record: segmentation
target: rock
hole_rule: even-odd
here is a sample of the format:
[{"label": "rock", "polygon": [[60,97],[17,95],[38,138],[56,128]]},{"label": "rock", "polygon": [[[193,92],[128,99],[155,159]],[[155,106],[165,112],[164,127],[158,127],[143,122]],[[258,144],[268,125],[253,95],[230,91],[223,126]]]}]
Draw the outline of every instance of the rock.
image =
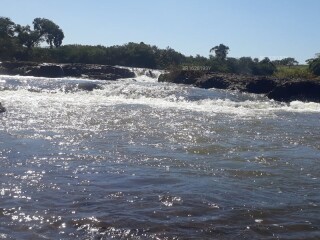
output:
[{"label": "rock", "polygon": [[149,71],[146,71],[145,75],[151,78],[156,78],[156,76],[151,70],[147,70]]},{"label": "rock", "polygon": [[78,89],[88,91],[93,91],[95,89],[102,89],[100,85],[99,87],[99,85],[94,83],[85,82],[83,83],[79,83],[78,85]]},{"label": "rock", "polygon": [[76,65],[72,64],[66,64],[62,65],[62,68],[64,72],[65,76],[74,77],[80,77],[82,73],[81,72],[81,68]]},{"label": "rock", "polygon": [[64,76],[64,72],[61,66],[57,65],[42,65],[44,66],[40,66],[39,72],[41,76],[45,77],[56,78],[62,77]]},{"label": "rock", "polygon": [[35,67],[27,71],[26,71],[25,75],[29,76],[42,77],[56,78],[63,77],[64,75],[63,69],[58,65],[42,65]]},{"label": "rock", "polygon": [[227,79],[220,76],[212,76],[208,75],[201,78],[196,81],[195,86],[202,88],[208,89],[211,88],[226,89],[232,84],[226,80]]},{"label": "rock", "polygon": [[107,65],[87,64],[64,64],[63,63],[62,68],[66,76],[78,77],[82,77],[91,79],[106,80],[116,80],[120,78],[130,78],[135,77],[135,74],[131,71],[127,69]]},{"label": "rock", "polygon": [[6,108],[2,106],[1,101],[0,103],[0,113],[6,112]]},{"label": "rock", "polygon": [[277,84],[274,80],[266,78],[261,78],[263,79],[253,80],[246,84],[246,92],[260,94],[264,94],[268,93],[274,89],[277,85]]},{"label": "rock", "polygon": [[160,75],[158,79],[159,82],[169,82],[181,84],[194,84],[197,80],[197,79],[203,75],[204,74],[199,71],[186,71],[176,70],[178,71],[173,71],[169,73],[163,74]]},{"label": "rock", "polygon": [[21,62],[18,61],[14,62],[2,62],[0,65],[0,74],[17,75],[43,77],[49,77],[53,78],[64,77],[76,77],[92,79],[105,80],[116,80],[122,78],[131,78],[135,77],[135,73],[129,70],[129,69],[107,65],[89,64],[42,64],[31,62]]},{"label": "rock", "polygon": [[273,99],[277,101],[282,101],[286,102],[298,100],[301,101],[305,101],[320,102],[320,82],[318,81],[306,80],[302,81],[301,79],[301,81],[297,81],[287,82],[278,86],[277,86],[268,94],[267,95],[268,98]]}]

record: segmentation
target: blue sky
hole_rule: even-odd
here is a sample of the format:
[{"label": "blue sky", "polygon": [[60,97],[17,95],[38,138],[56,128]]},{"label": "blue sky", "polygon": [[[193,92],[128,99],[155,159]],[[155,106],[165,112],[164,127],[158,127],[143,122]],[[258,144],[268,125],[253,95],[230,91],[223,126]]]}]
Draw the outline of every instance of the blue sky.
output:
[{"label": "blue sky", "polygon": [[248,56],[255,57],[268,57],[275,59],[286,57],[294,57],[303,64],[306,59],[314,57],[314,54],[320,52],[320,0],[314,0],[164,0],[62,0],[46,1],[34,0],[1,0],[0,16],[10,17],[14,22],[24,25],[31,24],[34,18],[43,17],[52,20],[62,28],[65,34],[64,44],[84,44],[95,45],[100,44],[105,46],[116,45],[121,45],[128,42],[143,42],[163,48],[169,46],[186,55],[198,55],[209,56],[209,49],[221,43],[230,47],[229,56],[234,57]]}]

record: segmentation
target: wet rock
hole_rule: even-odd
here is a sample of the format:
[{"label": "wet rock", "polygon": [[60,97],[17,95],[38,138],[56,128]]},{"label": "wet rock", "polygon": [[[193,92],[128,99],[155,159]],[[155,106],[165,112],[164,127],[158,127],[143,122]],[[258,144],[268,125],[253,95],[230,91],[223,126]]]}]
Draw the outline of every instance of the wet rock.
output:
[{"label": "wet rock", "polygon": [[102,89],[101,86],[98,85],[98,84],[86,82],[84,83],[79,83],[78,85],[78,89],[88,91],[92,91],[96,89]]},{"label": "wet rock", "polygon": [[24,75],[39,77],[57,78],[64,77],[64,72],[60,65],[41,65],[39,66],[37,66],[31,69],[26,71]]},{"label": "wet rock", "polygon": [[169,73],[163,74],[160,75],[158,79],[159,82],[170,82],[180,84],[195,84],[195,83],[199,77],[203,76],[203,73],[202,73],[198,71],[184,71],[176,70],[178,71],[173,71]]},{"label": "wet rock", "polygon": [[64,72],[60,65],[44,65],[42,66],[40,66],[39,72],[41,76],[46,77],[57,78],[62,77],[64,76]]},{"label": "wet rock", "polygon": [[135,77],[135,74],[131,71],[127,69],[108,65],[86,64],[64,64],[63,63],[62,68],[65,74],[65,76],[77,77],[81,77],[90,79],[107,80],[116,80],[122,78],[130,78]]},{"label": "wet rock", "polygon": [[1,101],[0,103],[0,113],[6,112],[6,108],[2,106]]},{"label": "wet rock", "polygon": [[195,86],[202,88],[208,89],[210,88],[227,89],[231,84],[227,79],[220,76],[212,76],[208,75],[210,76],[205,76],[201,78],[196,81]]},{"label": "wet rock", "polygon": [[27,76],[46,77],[54,78],[63,77],[77,77],[90,79],[107,80],[116,80],[122,78],[131,78],[135,77],[135,73],[129,70],[129,69],[107,65],[89,64],[43,64],[31,62],[2,62],[0,66],[0,74],[17,75]]},{"label": "wet rock", "polygon": [[297,81],[287,82],[278,86],[277,86],[268,94],[267,95],[268,98],[273,99],[277,101],[282,101],[286,102],[298,100],[301,101],[305,101],[320,102],[320,82],[318,81],[305,80],[303,81]]},{"label": "wet rock", "polygon": [[182,71],[177,71],[166,74],[162,74],[159,78],[159,81],[164,82],[191,84],[201,88],[211,88],[226,89],[259,94],[266,94],[267,97],[274,100],[287,102],[296,100],[303,101],[307,101],[320,102],[320,81],[316,81],[303,79],[283,79],[266,76],[257,76],[238,74],[206,72],[199,76]]},{"label": "wet rock", "polygon": [[246,91],[250,93],[263,94],[269,93],[271,91],[277,86],[277,84],[273,79],[263,78],[262,79],[254,80],[246,84]]}]

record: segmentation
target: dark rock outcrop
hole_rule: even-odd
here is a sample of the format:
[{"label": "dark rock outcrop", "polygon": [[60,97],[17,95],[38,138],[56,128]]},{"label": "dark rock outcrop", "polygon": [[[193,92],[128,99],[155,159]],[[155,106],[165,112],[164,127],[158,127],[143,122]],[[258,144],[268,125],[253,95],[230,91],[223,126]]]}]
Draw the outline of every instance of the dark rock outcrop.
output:
[{"label": "dark rock outcrop", "polygon": [[6,108],[2,106],[1,101],[0,103],[0,113],[6,112]]},{"label": "dark rock outcrop", "polygon": [[127,69],[113,66],[106,65],[88,64],[62,64],[62,68],[65,74],[65,76],[76,77],[81,77],[90,79],[109,80],[116,80],[120,78],[131,78],[136,77],[134,73]]},{"label": "dark rock outcrop", "polygon": [[132,78],[136,75],[131,71],[125,68],[118,67],[106,65],[88,64],[42,64],[31,62],[4,62],[0,64],[0,74],[17,75],[27,76],[46,77],[54,78],[65,77],[76,77],[89,79],[106,80],[116,80],[120,78]]},{"label": "dark rock outcrop", "polygon": [[201,72],[197,71],[172,71],[172,72],[164,74],[161,74],[158,79],[159,82],[170,82],[180,84],[195,84],[198,78],[202,76]]},{"label": "dark rock outcrop", "polygon": [[318,81],[304,80],[306,81],[297,81],[287,82],[278,86],[277,86],[271,91],[267,94],[268,98],[273,99],[277,101],[282,101],[286,102],[298,100],[301,101],[305,101],[320,102],[320,82]]},{"label": "dark rock outcrop", "polygon": [[208,89],[210,88],[227,89],[230,85],[231,83],[224,78],[220,76],[212,76],[208,75],[210,76],[205,76],[196,80],[195,85],[196,86],[202,88]]},{"label": "dark rock outcrop", "polygon": [[78,85],[78,89],[88,91],[92,91],[96,89],[101,89],[101,88],[98,84],[94,83],[85,82],[83,83],[79,83]]},{"label": "dark rock outcrop", "polygon": [[39,77],[43,77],[54,78],[64,77],[64,72],[60,65],[41,65],[36,67],[35,67],[30,70],[26,71],[24,75]]},{"label": "dark rock outcrop", "polygon": [[268,93],[274,89],[277,85],[276,81],[272,79],[269,79],[265,77],[257,80],[253,80],[246,84],[246,88],[245,88],[247,92],[252,93],[260,94],[264,94]]},{"label": "dark rock outcrop", "polygon": [[320,102],[320,81],[307,80],[303,79],[283,79],[266,76],[255,76],[238,74],[220,73],[208,72],[201,75],[193,73],[187,73],[184,71],[179,71],[172,73],[160,75],[159,80],[161,82],[169,82],[183,84],[191,84],[198,87],[207,89],[210,88],[226,89],[258,94],[266,94],[267,97],[274,100],[287,102],[296,100],[303,101],[309,101]]}]

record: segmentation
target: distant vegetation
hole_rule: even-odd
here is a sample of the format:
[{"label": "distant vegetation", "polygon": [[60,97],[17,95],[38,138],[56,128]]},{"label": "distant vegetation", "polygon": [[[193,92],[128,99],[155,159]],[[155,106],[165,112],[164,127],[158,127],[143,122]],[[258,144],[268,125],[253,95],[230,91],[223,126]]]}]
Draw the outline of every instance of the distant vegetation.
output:
[{"label": "distant vegetation", "polygon": [[[19,25],[12,22],[10,18],[0,17],[0,60],[13,60],[43,62],[70,63],[82,63],[95,64],[118,65],[159,69],[182,69],[183,67],[196,66],[200,69],[210,69],[210,71],[241,74],[260,75],[274,75],[278,77],[287,77],[294,78],[298,77],[307,78],[311,78],[315,76],[320,76],[320,57],[318,54],[315,58],[308,60],[308,67],[297,66],[298,62],[293,58],[285,58],[280,60],[272,61],[268,58],[260,59],[248,57],[234,58],[227,56],[230,48],[222,44],[212,47],[209,53],[215,53],[207,58],[199,55],[193,56],[186,56],[169,47],[165,49],[160,49],[156,46],[149,45],[144,43],[135,43],[131,42],[120,46],[113,46],[107,47],[103,46],[67,45],[63,46],[64,33],[60,27],[50,20],[43,18],[38,18],[34,19],[32,27]],[[40,47],[40,43],[48,43],[48,47]]]}]

